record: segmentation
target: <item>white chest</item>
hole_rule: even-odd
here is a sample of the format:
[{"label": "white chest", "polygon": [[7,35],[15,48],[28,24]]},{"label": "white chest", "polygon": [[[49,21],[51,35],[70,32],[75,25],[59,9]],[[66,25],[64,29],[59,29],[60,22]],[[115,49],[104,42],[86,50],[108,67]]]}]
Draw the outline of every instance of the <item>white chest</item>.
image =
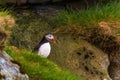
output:
[{"label": "white chest", "polygon": [[40,46],[38,53],[38,55],[40,55],[44,57],[48,57],[50,53],[51,49],[50,43],[48,42],[49,43],[44,43],[44,44]]}]

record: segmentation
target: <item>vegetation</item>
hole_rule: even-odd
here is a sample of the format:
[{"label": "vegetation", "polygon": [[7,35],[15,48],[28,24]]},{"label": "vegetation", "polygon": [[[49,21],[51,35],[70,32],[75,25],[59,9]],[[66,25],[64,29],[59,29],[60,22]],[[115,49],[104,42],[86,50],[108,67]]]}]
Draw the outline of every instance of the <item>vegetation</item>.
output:
[{"label": "vegetation", "polygon": [[[19,48],[25,49],[23,50],[19,50],[15,48],[11,47],[6,47],[5,50],[8,53],[13,57],[16,62],[20,62],[19,63],[21,66],[21,70],[23,73],[27,73],[30,77],[30,80],[75,80],[84,80],[81,78],[76,76],[69,72],[62,69],[58,66],[52,62],[47,59],[41,57],[36,55],[31,52],[27,51],[28,50],[30,50],[31,51],[33,48],[39,41],[45,33],[54,31],[54,29],[58,29],[62,30],[61,32],[57,34],[56,35],[58,39],[58,44],[52,45],[52,53],[59,56],[60,57],[59,59],[65,58],[63,59],[67,60],[66,56],[70,55],[69,54],[71,49],[71,53],[75,51],[75,46],[80,47],[75,40],[81,37],[78,36],[80,35],[75,35],[83,32],[84,36],[89,33],[89,29],[97,27],[99,22],[103,21],[110,22],[115,21],[119,22],[120,20],[120,1],[116,2],[117,1],[109,3],[108,4],[103,6],[97,5],[97,6],[93,8],[89,8],[86,10],[80,10],[76,12],[66,11],[62,11],[55,17],[46,21],[41,18],[42,17],[37,16],[33,13],[29,13],[29,11],[25,11],[25,13],[23,9],[23,14],[18,14],[20,15],[13,13],[9,13],[9,11],[7,11],[1,10],[0,15],[0,17],[5,17],[9,15],[10,17],[6,19],[13,22],[11,26],[14,26],[11,31],[11,34],[8,45],[13,45]],[[55,61],[62,64],[59,65],[61,65],[65,62],[59,62],[62,60]],[[100,39],[100,43],[102,39],[101,40],[99,37],[94,39]],[[54,54],[53,57],[51,54],[50,59],[53,58]],[[60,33],[62,33],[62,38],[60,37],[61,35]],[[64,35],[63,36],[64,33],[69,33]],[[95,45],[98,45],[98,42],[96,41],[97,44]],[[68,34],[70,34],[71,32],[72,36]],[[104,0],[100,0],[98,1],[102,1]],[[85,33],[84,35],[84,31],[86,31]],[[66,54],[66,55],[65,57],[65,55],[62,54]],[[5,25],[4,25],[5,27],[7,26]],[[96,36],[94,35],[93,35],[94,37]],[[94,42],[96,40],[92,41]],[[106,44],[107,46],[109,45],[107,44]],[[107,42],[109,41],[104,41]],[[57,52],[56,50],[57,47]],[[56,54],[59,53],[61,54]],[[14,15],[14,19],[13,17]]]},{"label": "vegetation", "polygon": [[16,21],[17,25],[12,29],[12,33],[10,39],[10,44],[14,45],[15,46],[19,46],[19,48],[25,48],[30,50],[34,48],[34,47],[37,43],[35,42],[39,42],[42,37],[45,33],[50,32],[51,29],[50,28],[47,22],[44,21],[40,18],[33,16],[32,17],[27,16],[25,17],[24,17],[16,19]]},{"label": "vegetation", "polygon": [[8,11],[0,10],[0,16],[6,16],[10,13]]},{"label": "vegetation", "polygon": [[[89,8],[86,10],[81,10],[77,12],[62,11],[53,21],[53,24],[51,25],[56,25],[53,27],[59,27],[61,25],[69,25],[74,24],[79,25],[86,28],[91,28],[96,27],[99,22],[102,21],[108,21],[106,22],[111,21],[120,21],[120,14],[119,16],[120,12],[120,1],[115,1],[113,2],[107,3],[107,4],[103,6],[102,4],[102,6],[98,5],[97,6],[93,8]],[[55,22],[57,23],[54,23]]]},{"label": "vegetation", "polygon": [[[10,40],[10,44],[11,44],[20,48],[25,48],[30,50],[34,48],[34,47],[39,41],[42,37],[42,35],[43,35],[48,32],[52,32],[53,30],[57,28],[62,29],[62,31],[60,32],[66,33],[70,33],[70,32],[75,35],[75,34],[85,32],[80,28],[88,28],[86,29],[97,27],[99,22],[104,21],[109,22],[116,21],[120,21],[120,2],[111,2],[106,5],[102,6],[96,6],[96,7],[85,10],[81,10],[77,12],[62,11],[53,19],[47,20],[47,21],[42,19],[41,17],[34,15],[34,13],[27,11],[23,11],[23,16],[15,16],[15,20],[17,25],[12,29],[12,32]],[[77,29],[77,33],[76,31]]]},{"label": "vegetation", "polygon": [[15,21],[13,17],[10,13],[10,11],[6,10],[0,8],[0,30],[6,31],[7,29],[7,31],[11,29],[9,28],[11,28],[15,25]]},{"label": "vegetation", "polygon": [[[23,50],[18,50],[17,48],[13,47],[6,47],[5,50],[9,55],[13,57],[15,61],[12,61],[20,65],[21,67],[20,69],[22,73],[27,73],[30,78],[30,80],[42,80],[40,79],[45,80],[83,80],[82,78],[78,77],[70,72],[65,70],[64,70],[51,61],[50,61],[47,59],[43,58],[39,56],[34,53],[26,51],[25,49]],[[43,21],[40,19],[39,18],[38,22],[35,22],[37,18],[37,17],[34,18],[30,20],[31,17],[26,18],[24,18],[28,20],[25,22],[23,21],[26,21],[21,18],[12,18],[14,17],[10,15],[12,14],[8,12],[10,11],[2,10],[1,9],[0,15],[0,19],[4,21],[0,23],[3,24],[1,23],[5,22],[5,25],[0,26],[0,28],[4,28],[4,31],[6,31],[6,28],[10,31],[9,27],[12,27],[8,24],[7,24],[9,21],[17,19],[16,20],[16,22],[22,25],[16,25],[16,27],[23,26],[19,28],[20,30],[19,32],[21,32],[22,36],[21,36],[17,34],[18,38],[21,37],[25,36],[24,35],[23,33],[24,33],[25,30],[29,32],[24,34],[27,34],[26,35],[31,37],[31,39],[34,38],[30,36],[29,31],[34,32],[30,34],[34,34],[35,29],[38,28],[39,28],[39,30],[47,29],[50,30],[48,27],[48,24]],[[44,32],[40,35],[42,35],[46,32],[42,31]],[[15,34],[18,32],[13,31]],[[12,26],[15,26],[15,24],[12,24]],[[28,39],[24,42],[28,41],[29,37]],[[38,27],[41,25],[41,28]],[[24,29],[21,28],[24,27]],[[28,27],[29,25],[29,29]],[[20,21],[22,22],[19,22]],[[39,23],[40,22],[42,23]]]},{"label": "vegetation", "polygon": [[5,50],[8,54],[12,56],[17,63],[18,61],[21,66],[21,72],[26,73],[29,75],[30,79],[31,80],[83,80],[82,78],[78,77],[67,71],[62,69],[58,66],[52,62],[47,59],[37,55],[34,53],[24,50],[18,50],[17,48],[13,47],[6,47]]}]

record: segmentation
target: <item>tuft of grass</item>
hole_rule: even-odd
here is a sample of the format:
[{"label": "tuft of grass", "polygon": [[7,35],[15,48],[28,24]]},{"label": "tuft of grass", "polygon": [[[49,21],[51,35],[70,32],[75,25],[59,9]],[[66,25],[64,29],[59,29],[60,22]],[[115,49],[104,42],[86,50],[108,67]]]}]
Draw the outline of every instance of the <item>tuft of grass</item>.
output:
[{"label": "tuft of grass", "polygon": [[37,55],[33,53],[29,52],[25,50],[19,50],[15,48],[10,47],[6,47],[5,50],[9,55],[13,57],[15,61],[19,62],[19,63],[21,66],[21,72],[27,73],[30,78],[30,80],[84,80],[81,78],[76,76],[70,72],[62,69],[58,66],[52,62],[47,59]]},{"label": "tuft of grass", "polygon": [[6,8],[0,8],[0,16],[4,17],[2,16],[8,16],[10,13],[10,11],[5,9]]},{"label": "tuft of grass", "polygon": [[86,10],[80,10],[76,12],[65,11],[61,11],[58,15],[58,16],[55,17],[53,21],[52,26],[53,24],[55,28],[56,27],[63,25],[74,24],[78,24],[83,27],[88,28],[93,28],[93,26],[97,26],[97,23],[101,21],[119,21],[120,19],[120,14],[119,16],[120,12],[120,1],[115,1],[113,2],[108,3],[105,5],[101,5],[103,6],[97,5],[96,7],[90,8]]},{"label": "tuft of grass", "polygon": [[4,16],[8,15],[9,12],[7,11],[2,11],[4,12],[0,12],[0,16]]}]

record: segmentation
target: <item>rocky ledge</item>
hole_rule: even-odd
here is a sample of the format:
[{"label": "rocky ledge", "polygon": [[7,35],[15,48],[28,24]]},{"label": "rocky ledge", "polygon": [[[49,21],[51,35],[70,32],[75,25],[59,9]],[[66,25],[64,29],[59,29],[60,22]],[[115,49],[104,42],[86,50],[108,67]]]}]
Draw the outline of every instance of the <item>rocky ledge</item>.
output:
[{"label": "rocky ledge", "polygon": [[4,52],[0,52],[0,80],[29,80],[29,78],[27,74],[22,74],[20,71],[20,66],[12,62],[13,60],[7,53],[3,51]]}]

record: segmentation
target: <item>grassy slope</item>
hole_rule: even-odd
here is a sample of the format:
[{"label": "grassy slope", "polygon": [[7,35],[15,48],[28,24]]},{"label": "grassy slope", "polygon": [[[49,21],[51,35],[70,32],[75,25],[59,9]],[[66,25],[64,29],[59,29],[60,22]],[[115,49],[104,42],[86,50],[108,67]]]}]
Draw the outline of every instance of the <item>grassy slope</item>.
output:
[{"label": "grassy slope", "polygon": [[[68,71],[64,70],[58,66],[54,63],[45,58],[43,58],[33,53],[29,52],[26,50],[19,50],[13,47],[7,47],[6,46],[5,51],[12,56],[15,61],[16,64],[16,62],[20,64],[21,68],[20,69],[22,73],[27,73],[30,78],[30,80],[83,80],[83,79],[75,75]],[[0,17],[12,16],[9,13],[9,11],[5,11],[1,10],[0,13]],[[22,24],[26,26],[28,25],[25,25],[25,23]],[[27,19],[28,23],[30,22]],[[4,27],[9,27],[10,26],[6,26]],[[2,26],[3,28],[4,26],[4,25]],[[6,30],[6,29],[7,28],[3,29]],[[5,19],[8,20],[10,19]],[[33,26],[34,28],[34,25]]]},{"label": "grassy slope", "polygon": [[23,73],[27,73],[29,75],[30,79],[31,80],[83,80],[82,78],[78,77],[67,71],[63,70],[58,66],[52,62],[45,58],[43,58],[33,53],[29,52],[25,50],[19,50],[13,47],[7,47],[6,46],[5,51],[13,57],[15,61],[19,62],[21,65],[21,70]]},{"label": "grassy slope", "polygon": [[[59,15],[55,18],[52,25],[54,25],[56,27],[63,25],[69,25],[67,26],[74,24],[75,24],[79,25],[83,27],[92,28],[96,26],[97,26],[97,24],[101,21],[108,21],[106,22],[111,21],[120,21],[120,1],[117,2],[117,1],[109,3],[106,5],[101,6],[97,5],[96,7],[88,9],[89,10],[81,10],[77,12],[62,11]],[[54,23],[55,20],[56,23]]]}]

